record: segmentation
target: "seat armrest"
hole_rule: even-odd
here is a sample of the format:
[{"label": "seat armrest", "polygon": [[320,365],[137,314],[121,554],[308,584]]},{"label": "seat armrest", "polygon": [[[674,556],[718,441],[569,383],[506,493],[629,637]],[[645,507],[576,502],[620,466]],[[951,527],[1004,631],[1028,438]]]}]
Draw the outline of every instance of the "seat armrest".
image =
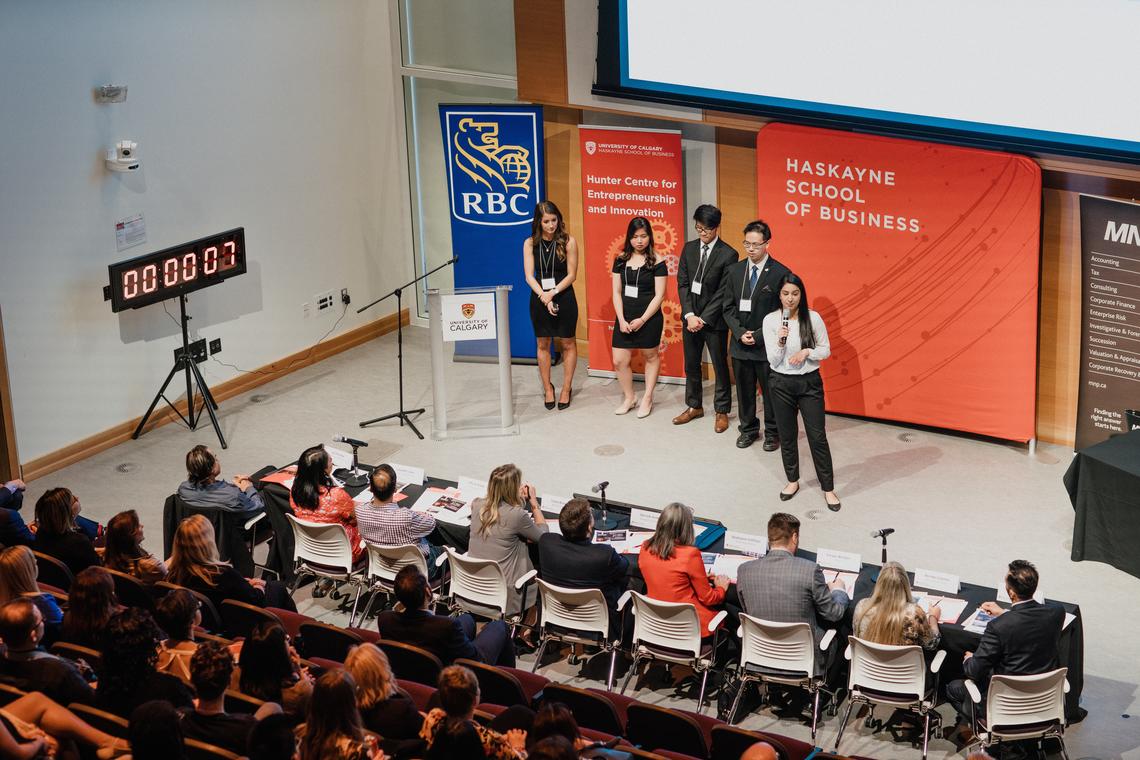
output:
[{"label": "seat armrest", "polygon": [[853,652],[851,644],[849,643],[845,650],[844,654],[845,660],[851,661],[853,656]]},{"label": "seat armrest", "polygon": [[435,565],[438,567],[442,567],[444,563],[448,561],[449,556],[446,552],[442,552],[435,560]]},{"label": "seat armrest", "polygon": [[718,628],[727,616],[728,612],[726,610],[722,610],[717,613],[708,625],[708,631],[711,633],[716,632]]},{"label": "seat armrest", "polygon": [[617,611],[623,611],[629,602],[630,601],[632,592],[629,589],[622,594],[617,603]]},{"label": "seat armrest", "polygon": [[834,629],[828,629],[825,633],[820,642],[819,647],[820,651],[827,651],[835,638],[837,631]]},{"label": "seat armrest", "polygon": [[247,531],[260,521],[266,517],[266,513],[262,511],[252,517],[243,524],[243,529]]},{"label": "seat armrest", "polygon": [[979,689],[975,683],[970,679],[965,679],[964,685],[971,700],[974,704],[980,704],[982,700],[982,697]]},{"label": "seat armrest", "polygon": [[938,650],[930,665],[930,671],[935,674],[939,673],[947,654],[946,650]]},{"label": "seat armrest", "polygon": [[1063,689],[1065,694],[1068,694],[1070,691],[1070,686],[1069,682],[1067,678],[1065,678],[1064,681],[1064,687]]},{"label": "seat armrest", "polygon": [[521,590],[536,578],[538,574],[537,570],[530,570],[514,582],[515,590]]}]

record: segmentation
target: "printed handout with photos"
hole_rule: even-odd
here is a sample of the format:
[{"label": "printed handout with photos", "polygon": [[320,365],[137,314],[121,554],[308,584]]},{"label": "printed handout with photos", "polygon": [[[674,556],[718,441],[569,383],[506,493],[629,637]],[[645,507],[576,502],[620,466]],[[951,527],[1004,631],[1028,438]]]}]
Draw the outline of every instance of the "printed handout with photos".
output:
[{"label": "printed handout with photos", "polygon": [[411,509],[431,514],[438,520],[458,525],[468,525],[470,521],[470,509],[469,502],[465,500],[456,488],[427,488],[421,495]]}]

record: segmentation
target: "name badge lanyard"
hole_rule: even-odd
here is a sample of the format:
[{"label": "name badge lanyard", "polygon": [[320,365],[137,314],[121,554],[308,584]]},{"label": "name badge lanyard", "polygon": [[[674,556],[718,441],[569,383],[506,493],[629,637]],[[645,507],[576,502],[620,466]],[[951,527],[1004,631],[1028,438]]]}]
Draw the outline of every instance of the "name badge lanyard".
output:
[{"label": "name badge lanyard", "polygon": [[690,286],[690,290],[696,295],[700,295],[703,288],[703,282],[702,277],[704,270],[707,270],[708,261],[711,259],[711,246],[704,255],[700,257],[697,269],[693,277],[693,282]]},{"label": "name badge lanyard", "polygon": [[[637,273],[635,276],[635,282],[631,287],[628,281],[628,264],[623,270],[624,295],[631,298],[637,298],[640,294],[638,284],[641,270],[645,267],[645,263],[640,267],[636,269]],[[630,291],[632,286],[633,292],[631,293]]]},{"label": "name badge lanyard", "polygon": [[749,293],[747,299],[745,299],[745,291],[748,285],[749,277],[747,276],[743,279],[739,304],[740,308],[737,310],[751,312],[752,301],[756,290],[759,286],[760,282],[760,278],[762,273],[758,273],[756,284]]},{"label": "name badge lanyard", "polygon": [[[540,240],[541,249],[539,259],[539,263],[540,285],[543,290],[553,290],[556,286],[556,281],[554,275],[554,258],[556,254],[556,241],[551,241],[549,248],[544,240]],[[549,277],[543,276],[546,271],[550,273]],[[549,254],[549,263],[547,263],[547,254]]]}]

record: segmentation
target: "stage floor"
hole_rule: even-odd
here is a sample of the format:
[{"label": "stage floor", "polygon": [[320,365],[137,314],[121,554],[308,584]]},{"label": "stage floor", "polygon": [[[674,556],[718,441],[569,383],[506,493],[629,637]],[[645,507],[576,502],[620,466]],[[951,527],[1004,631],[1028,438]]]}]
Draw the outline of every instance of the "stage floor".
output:
[{"label": "stage floor", "polygon": [[[865,561],[878,561],[880,546],[871,531],[891,526],[890,558],[907,566],[958,573],[964,581],[998,586],[1010,558],[1028,558],[1039,567],[1045,596],[1081,604],[1086,640],[1084,701],[1089,717],[1068,732],[1071,758],[1140,758],[1140,714],[1140,664],[1140,643],[1130,627],[1140,598],[1140,580],[1102,564],[1069,561],[1073,513],[1060,480],[1072,456],[1066,448],[1040,443],[1034,456],[1024,447],[833,415],[826,420],[843,510],[832,514],[825,507],[801,431],[802,492],[786,504],[776,498],[784,482],[779,452],[735,448],[735,414],[728,433],[714,434],[712,415],[678,428],[670,421],[684,406],[682,386],[659,384],[653,414],[645,419],[611,414],[621,397],[615,380],[587,378],[584,358],[579,364],[572,407],[563,411],[544,409],[536,367],[515,365],[513,379],[519,436],[432,441],[430,372],[427,329],[413,327],[404,333],[407,407],[428,407],[420,425],[425,441],[392,421],[361,430],[358,421],[396,411],[395,334],[386,336],[222,403],[220,420],[231,448],[222,452],[208,423],[195,433],[171,424],[30,484],[26,501],[29,521],[34,500],[49,487],[64,485],[76,491],[88,516],[104,522],[122,508],[137,508],[148,530],[147,548],[160,553],[162,503],[184,477],[184,455],[197,442],[214,446],[225,477],[292,460],[308,446],[341,434],[369,441],[362,462],[397,461],[446,477],[486,477],[495,465],[514,461],[541,493],[569,494],[608,479],[610,498],[659,508],[678,500],[734,529],[762,533],[771,511],[790,511],[803,521],[801,545],[861,552]],[[450,368],[447,381],[463,403],[448,414],[488,414],[497,409],[496,366],[461,363]],[[892,743],[857,725],[844,739],[843,752],[884,758],[920,756],[908,745]],[[766,711],[747,717],[741,725],[807,738],[808,727],[776,719]],[[691,708],[692,700],[673,700],[656,678],[638,696],[652,702]],[[301,610],[338,623],[344,620],[327,599],[304,600]],[[825,717],[817,739],[830,750],[839,719]],[[565,681],[578,672],[563,661],[541,671]],[[932,743],[930,757],[953,757],[953,745],[941,740]],[[561,388],[562,367],[554,368],[555,386]],[[201,365],[209,382],[213,362]],[[706,387],[706,406],[711,410],[711,387]]]}]

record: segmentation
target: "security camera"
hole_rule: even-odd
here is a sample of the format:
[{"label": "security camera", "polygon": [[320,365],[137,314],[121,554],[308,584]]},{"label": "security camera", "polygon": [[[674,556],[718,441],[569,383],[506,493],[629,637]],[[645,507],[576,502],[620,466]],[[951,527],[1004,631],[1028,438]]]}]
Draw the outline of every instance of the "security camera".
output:
[{"label": "security camera", "polygon": [[117,172],[128,172],[138,170],[141,164],[137,156],[137,143],[129,140],[118,141],[115,146],[107,151],[105,162],[108,169]]}]

